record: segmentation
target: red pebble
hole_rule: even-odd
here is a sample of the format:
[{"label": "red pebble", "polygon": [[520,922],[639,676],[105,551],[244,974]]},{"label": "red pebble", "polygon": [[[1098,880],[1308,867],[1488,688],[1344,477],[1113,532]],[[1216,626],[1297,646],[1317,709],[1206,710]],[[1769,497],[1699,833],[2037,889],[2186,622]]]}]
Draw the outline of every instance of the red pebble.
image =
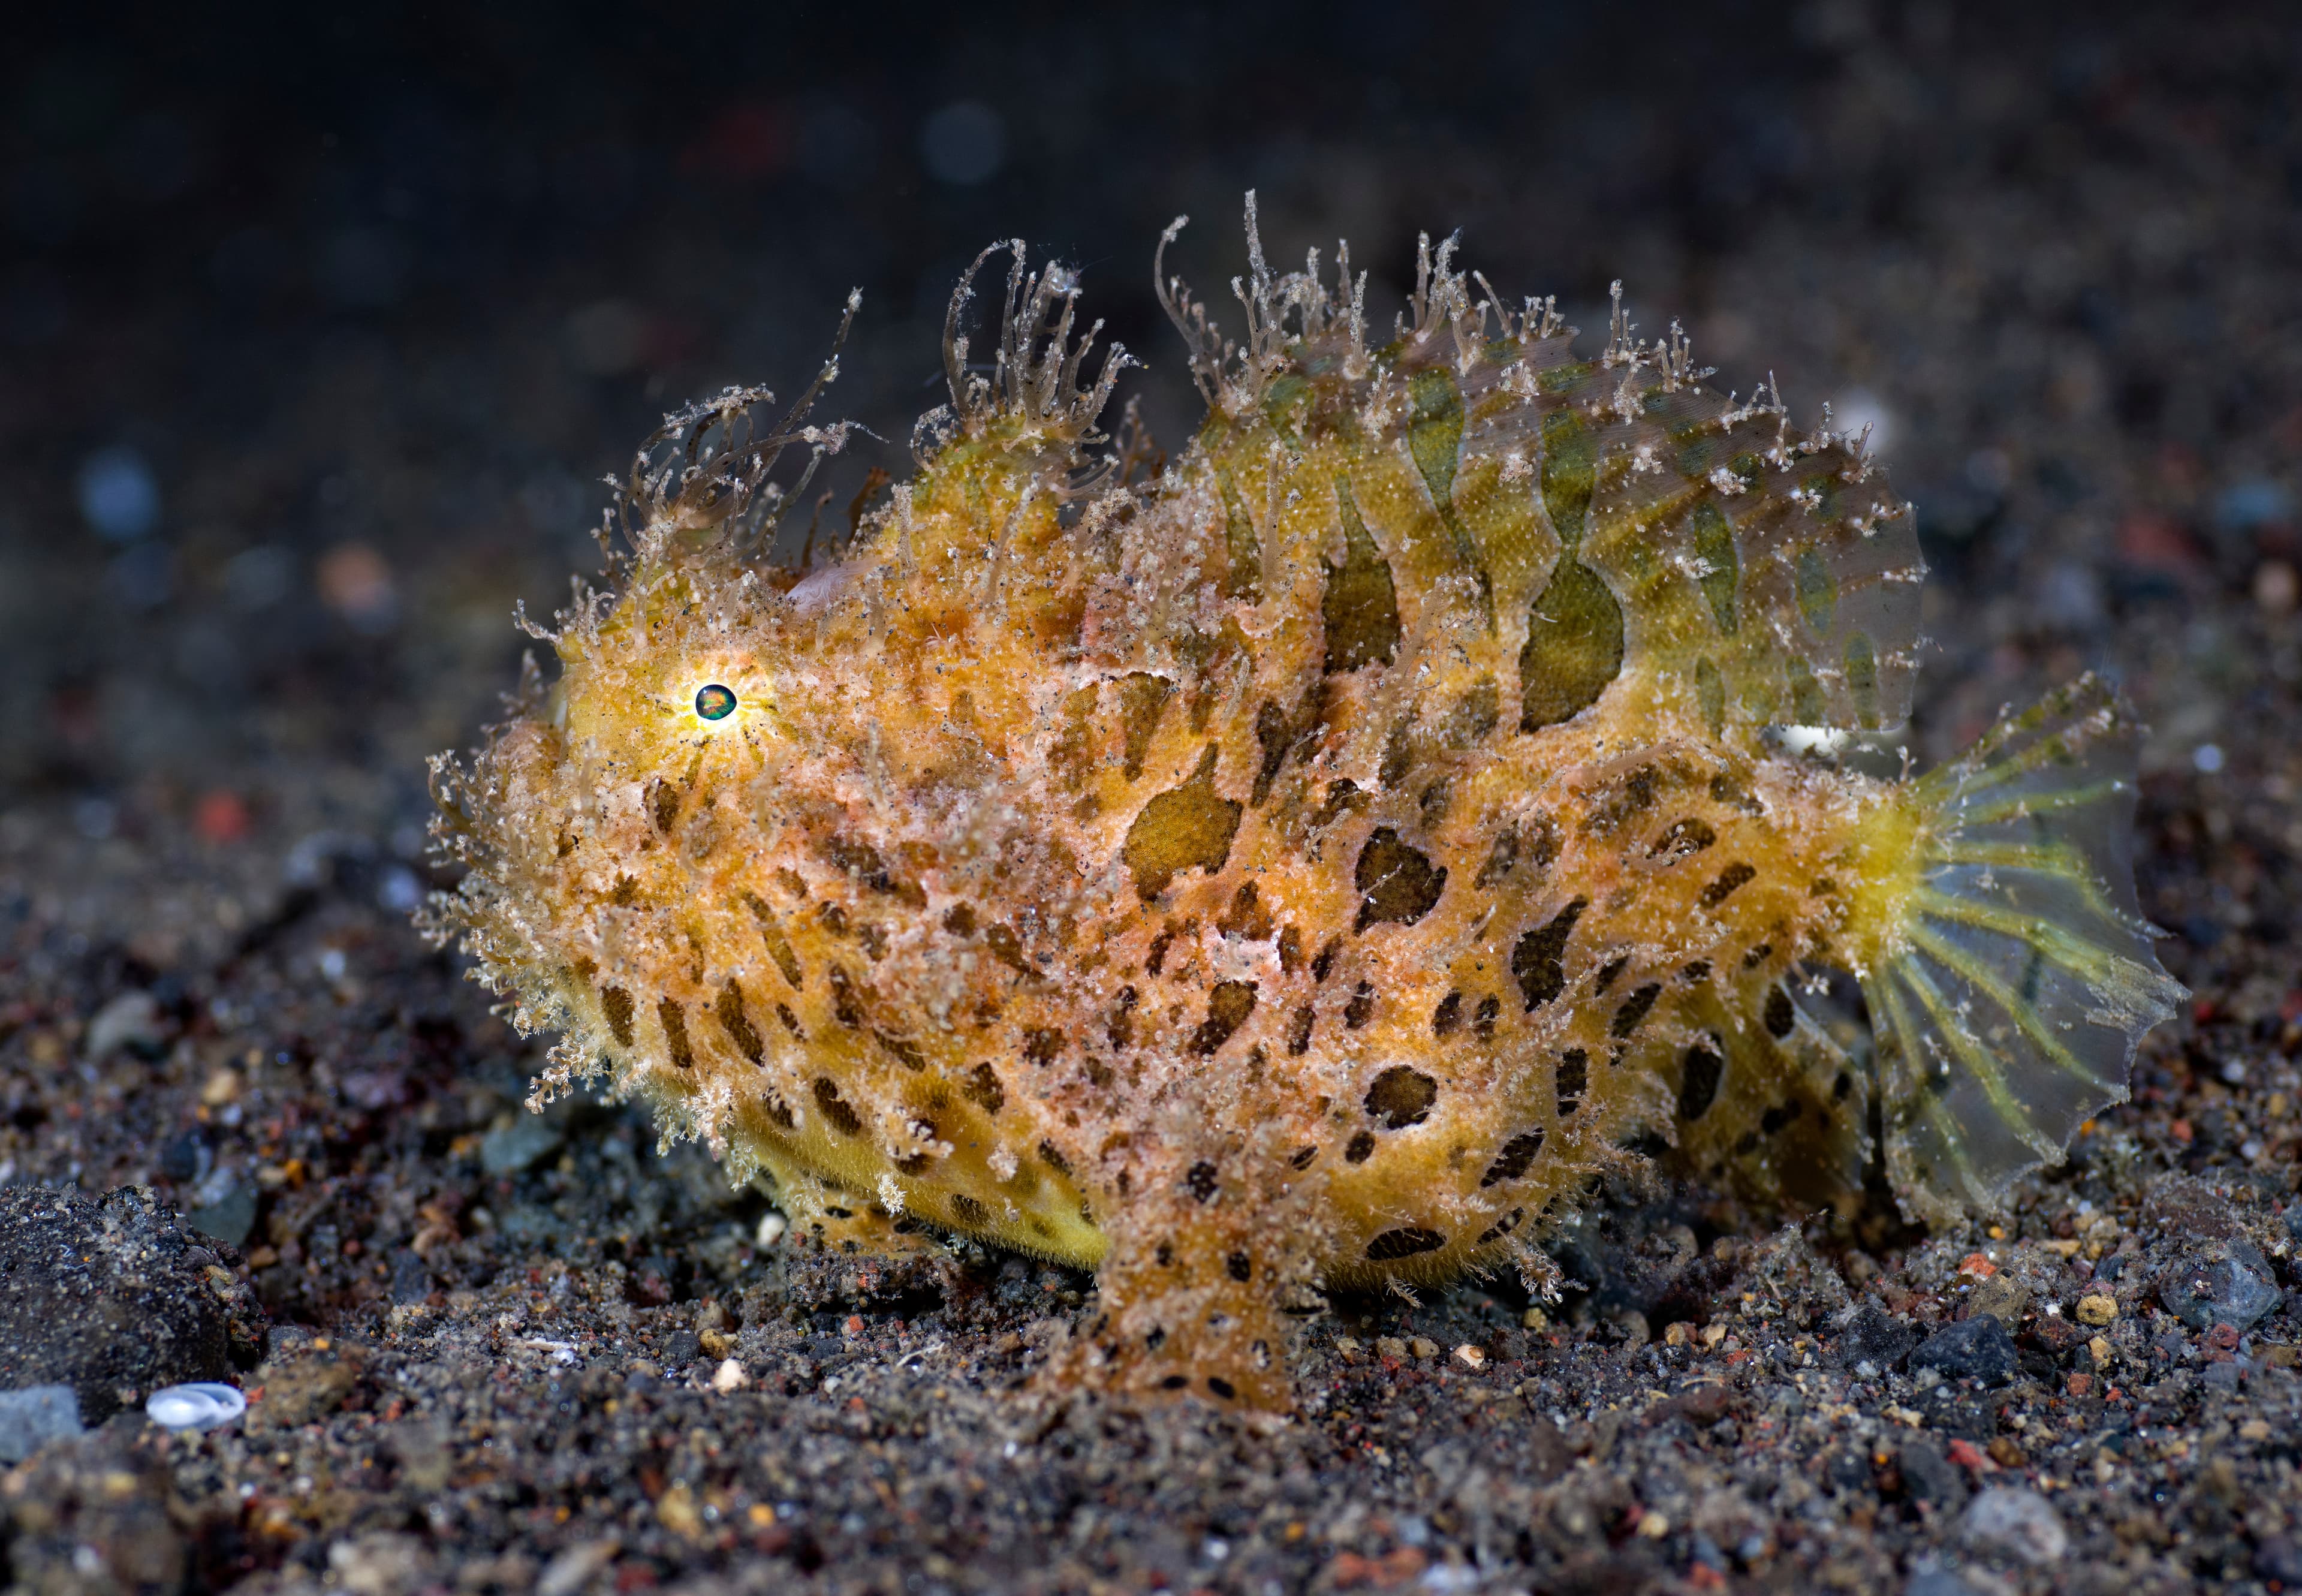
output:
[{"label": "red pebble", "polygon": [[1971,1472],[1979,1473],[1994,1470],[1997,1466],[1995,1461],[1968,1440],[1953,1440],[1947,1449],[1950,1460]]},{"label": "red pebble", "polygon": [[241,839],[250,829],[251,817],[246,802],[237,794],[226,789],[217,789],[204,794],[196,806],[193,820],[195,829],[203,839],[213,844],[227,844]]}]

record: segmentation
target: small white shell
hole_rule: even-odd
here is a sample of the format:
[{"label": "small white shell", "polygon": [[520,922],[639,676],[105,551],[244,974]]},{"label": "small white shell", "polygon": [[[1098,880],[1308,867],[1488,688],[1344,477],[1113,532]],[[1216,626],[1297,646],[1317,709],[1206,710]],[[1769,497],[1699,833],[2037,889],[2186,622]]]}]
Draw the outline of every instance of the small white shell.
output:
[{"label": "small white shell", "polygon": [[206,1431],[231,1422],[246,1413],[247,1401],[240,1390],[226,1383],[196,1382],[159,1388],[151,1394],[145,1406],[147,1415],[155,1424],[170,1430]]}]

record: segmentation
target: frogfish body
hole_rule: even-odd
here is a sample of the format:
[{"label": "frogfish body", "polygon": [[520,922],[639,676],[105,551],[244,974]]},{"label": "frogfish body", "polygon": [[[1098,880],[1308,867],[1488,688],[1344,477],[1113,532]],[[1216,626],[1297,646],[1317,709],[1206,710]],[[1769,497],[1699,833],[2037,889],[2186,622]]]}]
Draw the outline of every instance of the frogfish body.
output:
[{"label": "frogfish body", "polygon": [[[1511,310],[1428,250],[1395,338],[1369,342],[1359,281],[1267,270],[1251,214],[1245,339],[1227,343],[1172,279],[1161,283],[1209,406],[1201,432],[1163,468],[1093,452],[1119,351],[1085,382],[1069,273],[1014,264],[989,377],[968,371],[962,283],[947,341],[953,402],[921,424],[918,468],[828,564],[771,564],[776,450],[843,436],[800,421],[750,440],[751,391],[678,415],[640,456],[624,506],[630,548],[556,623],[557,682],[531,676],[476,755],[436,765],[442,844],[466,872],[428,911],[527,1027],[560,1032],[542,1091],[602,1076],[836,1243],[884,1252],[946,1230],[1096,1271],[1099,1310],[1058,1359],[1056,1377],[1281,1408],[1291,1403],[1287,1310],[1317,1290],[1510,1264],[1542,1280],[1541,1242],[1605,1171],[1649,1156],[1762,1206],[1815,1208],[1861,1187],[1877,1102],[1888,1179],[1916,1217],[1987,1205],[2125,1088],[2135,1046],[2180,995],[2154,959],[2127,866],[2131,728],[2113,694],[2082,680],[1922,778],[1883,781],[1788,752],[1775,728],[1891,728],[1909,710],[1921,563],[1911,517],[1853,437],[1793,429],[1774,398],[1737,404],[1704,387],[1682,339],[1636,340],[1620,315],[1594,355],[1539,300]],[[1827,968],[1860,978],[1878,1042],[1860,1063],[1801,1006],[1802,979]]]}]

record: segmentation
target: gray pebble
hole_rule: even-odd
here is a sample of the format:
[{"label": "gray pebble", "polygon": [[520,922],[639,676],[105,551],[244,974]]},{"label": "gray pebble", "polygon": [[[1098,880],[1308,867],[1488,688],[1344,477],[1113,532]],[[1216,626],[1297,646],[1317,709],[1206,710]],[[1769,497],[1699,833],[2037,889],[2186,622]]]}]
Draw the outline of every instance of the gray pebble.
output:
[{"label": "gray pebble", "polygon": [[406,1250],[397,1254],[391,1267],[391,1281],[392,1302],[403,1305],[424,1302],[435,1286],[428,1266],[423,1256],[413,1250]]},{"label": "gray pebble", "polygon": [[256,1193],[244,1186],[231,1190],[214,1203],[190,1209],[185,1218],[193,1229],[235,1249],[243,1244],[253,1228],[256,1214]]},{"label": "gray pebble", "polygon": [[2021,1487],[1995,1487],[1980,1492],[1968,1507],[1962,1522],[1965,1542],[1977,1549],[2004,1553],[2037,1567],[2060,1560],[2069,1549],[2069,1533],[2054,1508],[2037,1491]]},{"label": "gray pebble", "polygon": [[1897,1366],[1918,1342],[1917,1330],[1868,1300],[1834,1318],[1840,1335],[1834,1345],[1836,1360],[1844,1366],[1867,1362],[1882,1370]]},{"label": "gray pebble", "polygon": [[521,1113],[508,1124],[487,1132],[481,1141],[480,1155],[483,1168],[491,1175],[507,1175],[524,1170],[559,1147],[562,1138],[557,1124],[538,1115]]},{"label": "gray pebble", "polygon": [[71,1386],[44,1383],[0,1393],[0,1463],[19,1464],[51,1441],[75,1437],[83,1433],[79,1399]]},{"label": "gray pebble", "polygon": [[1905,1443],[1899,1450],[1898,1465],[1907,1493],[1916,1500],[1929,1503],[1939,1508],[1954,1509],[1966,1500],[1969,1490],[1962,1474],[1932,1441],[1918,1440]]},{"label": "gray pebble", "polygon": [[2014,1379],[2021,1370],[2020,1354],[2004,1325],[1992,1315],[1978,1314],[1968,1319],[1947,1326],[1931,1335],[1911,1352],[1909,1361],[1913,1368],[1934,1368],[1948,1379],[1976,1378],[1987,1384],[2003,1384]]},{"label": "gray pebble", "polygon": [[2158,1278],[2158,1293],[2162,1306],[2191,1328],[2203,1331],[2222,1323],[2245,1331],[2275,1309],[2282,1298],[2268,1263],[2249,1242],[2238,1238],[2177,1262]]}]

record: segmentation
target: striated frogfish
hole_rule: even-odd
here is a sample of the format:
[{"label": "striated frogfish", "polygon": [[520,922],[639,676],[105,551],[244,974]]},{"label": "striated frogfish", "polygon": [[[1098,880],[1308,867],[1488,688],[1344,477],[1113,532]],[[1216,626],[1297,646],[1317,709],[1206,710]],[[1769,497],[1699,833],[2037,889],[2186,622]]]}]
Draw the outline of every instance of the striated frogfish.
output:
[{"label": "striated frogfish", "polygon": [[[1090,365],[1075,273],[1012,256],[986,360],[969,360],[972,268],[954,294],[944,345],[950,399],[920,422],[910,478],[859,504],[852,538],[794,552],[778,456],[835,452],[849,433],[807,420],[837,358],[789,411],[748,389],[678,412],[643,447],[602,531],[607,568],[546,628],[556,673],[534,663],[475,754],[434,764],[440,849],[463,874],[424,911],[433,935],[459,941],[523,1029],[558,1032],[538,1096],[590,1081],[651,1105],[667,1137],[693,1136],[828,1246],[892,1254],[954,1233],[1095,1272],[1098,1297],[1046,1377],[1274,1410],[1292,1404],[1289,1316],[1323,1291],[1508,1266],[1544,1281],[1543,1242],[1609,1172],[1652,1163],[1763,1208],[1814,1210],[1859,1189],[1874,1155],[1906,1214],[1935,1221],[1994,1204],[2102,1105],[2123,1097],[2137,1043],[2181,995],[2157,964],[2132,886],[2133,725],[2114,692],[2088,678],[2007,718],[1955,762],[1891,780],[1816,752],[1907,718],[1923,567],[1913,521],[1857,436],[1792,426],[1777,394],[1722,398],[1679,335],[1638,339],[1620,308],[1593,349],[1542,299],[1510,306],[1425,242],[1414,293],[1387,340],[1366,326],[1364,278],[1267,266],[1251,200],[1235,337],[1154,260],[1206,416],[1172,458],[1125,423],[1099,432],[1124,352]],[[1827,970],[1859,980],[1874,1040],[1853,1051],[1806,995]]]}]

